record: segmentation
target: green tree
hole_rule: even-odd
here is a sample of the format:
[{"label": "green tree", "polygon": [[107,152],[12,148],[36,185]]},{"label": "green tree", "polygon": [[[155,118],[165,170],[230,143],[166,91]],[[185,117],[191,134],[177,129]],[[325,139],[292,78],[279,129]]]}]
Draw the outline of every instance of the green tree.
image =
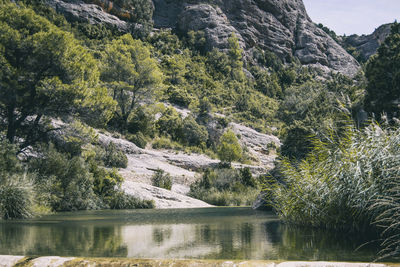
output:
[{"label": "green tree", "polygon": [[202,146],[204,147],[208,139],[208,133],[206,127],[198,124],[197,123],[193,117],[189,116],[183,120],[183,130],[184,128],[183,134],[184,142],[191,146]]},{"label": "green tree", "polygon": [[131,113],[136,109],[139,102],[147,98],[152,98],[154,90],[158,88],[161,84],[162,78],[162,74],[159,70],[156,61],[150,57],[150,50],[139,40],[134,40],[131,35],[127,34],[107,44],[102,58],[103,66],[101,77],[104,82],[106,82],[111,91],[114,100],[118,101],[118,107],[114,115],[114,122],[126,129],[128,119]]},{"label": "green tree", "polygon": [[228,57],[230,62],[231,68],[231,77],[236,80],[240,81],[244,80],[245,76],[243,72],[242,50],[239,43],[238,39],[235,34],[231,33],[233,34],[228,38]]},{"label": "green tree", "polygon": [[218,155],[221,161],[226,162],[230,164],[232,161],[239,160],[242,156],[242,149],[235,134],[232,130],[228,130],[222,135],[220,139],[220,143],[218,147]]},{"label": "green tree", "polygon": [[400,98],[400,23],[394,23],[392,27],[390,35],[385,40],[378,50],[378,54],[369,61],[366,68],[366,76],[369,82],[367,87],[366,106],[368,111],[373,112],[379,117],[384,112],[388,113],[390,116],[394,116],[399,111],[398,102]]},{"label": "green tree", "polygon": [[37,141],[44,116],[59,116],[65,114],[73,115],[77,113],[91,115],[89,119],[102,118],[107,121],[113,106],[113,100],[109,98],[105,89],[98,86],[99,73],[97,69],[97,63],[89,53],[74,38],[72,34],[64,32],[52,25],[49,21],[35,14],[32,10],[22,7],[18,7],[14,4],[3,4],[0,9],[0,115],[6,129],[6,136],[10,143],[16,143],[16,136],[22,137],[25,141],[21,146],[22,148],[32,144]]}]

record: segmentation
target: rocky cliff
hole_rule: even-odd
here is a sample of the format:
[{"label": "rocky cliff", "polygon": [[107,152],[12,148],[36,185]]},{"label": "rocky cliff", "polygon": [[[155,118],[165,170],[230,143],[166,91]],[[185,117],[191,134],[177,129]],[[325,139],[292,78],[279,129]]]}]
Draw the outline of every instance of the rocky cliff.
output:
[{"label": "rocky cliff", "polygon": [[247,57],[251,57],[253,51],[257,48],[274,52],[282,58],[287,59],[293,56],[298,58],[302,64],[316,66],[328,70],[332,70],[353,76],[359,69],[359,63],[327,34],[316,26],[308,16],[302,0],[153,0],[155,8],[153,16],[155,27],[162,28],[172,28],[182,32],[203,30],[206,36],[208,49],[216,47],[220,49],[226,48],[228,38],[233,32],[238,36],[242,47],[245,51]]},{"label": "rocky cliff", "polygon": [[[319,67],[327,71],[336,71],[350,76],[355,74],[359,68],[357,61],[350,55],[326,33],[315,25],[308,16],[302,0],[152,0],[154,5],[153,19],[155,28],[171,28],[184,33],[192,30],[197,31],[204,31],[206,38],[206,48],[210,50],[214,48],[223,49],[227,48],[227,40],[232,33],[236,34],[248,60],[252,60],[253,52],[257,49],[268,50],[273,52],[285,60],[296,56],[302,64]],[[117,16],[125,13],[115,8],[110,8],[112,1],[99,0],[95,1],[65,0],[48,0],[49,4],[72,21],[85,21],[91,23],[101,23],[110,25],[122,31],[129,31],[131,27],[138,27],[138,25],[126,21],[126,16]]]},{"label": "rocky cliff", "polygon": [[379,47],[390,33],[392,24],[384,24],[376,29],[372,34],[366,35],[353,35],[346,37],[342,37],[343,45],[349,48],[353,48],[357,52],[359,57],[361,61],[365,61],[369,59],[372,55],[376,54],[377,50]]}]

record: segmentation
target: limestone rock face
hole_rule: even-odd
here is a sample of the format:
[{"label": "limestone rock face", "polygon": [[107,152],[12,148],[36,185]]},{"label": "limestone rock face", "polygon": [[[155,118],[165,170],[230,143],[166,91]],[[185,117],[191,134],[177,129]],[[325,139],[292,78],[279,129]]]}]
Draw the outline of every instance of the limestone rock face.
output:
[{"label": "limestone rock face", "polygon": [[384,24],[375,30],[372,34],[366,35],[353,35],[343,38],[344,45],[353,47],[360,53],[360,57],[364,60],[369,60],[367,59],[376,53],[379,47],[390,33],[392,24]]},{"label": "limestone rock face", "polygon": [[183,32],[194,30],[203,30],[207,38],[207,49],[215,48],[225,49],[227,45],[227,39],[233,32],[238,36],[240,43],[246,54],[246,58],[251,58],[253,51],[257,48],[274,52],[283,59],[287,59],[293,56],[297,57],[302,64],[320,67],[328,71],[332,70],[353,76],[359,68],[357,61],[329,36],[315,25],[308,16],[302,0],[217,0],[213,1],[203,0],[153,0],[155,8],[153,19],[156,27],[161,28],[173,28]]},{"label": "limestone rock face", "polygon": [[85,22],[92,24],[103,24],[107,26],[115,28],[122,32],[128,32],[131,26],[130,24],[125,21],[121,20],[117,17],[106,12],[98,5],[94,4],[88,4],[82,1],[76,0],[63,1],[59,0],[51,0],[47,1],[48,5],[52,7],[59,13],[64,15],[68,21],[72,21]]}]

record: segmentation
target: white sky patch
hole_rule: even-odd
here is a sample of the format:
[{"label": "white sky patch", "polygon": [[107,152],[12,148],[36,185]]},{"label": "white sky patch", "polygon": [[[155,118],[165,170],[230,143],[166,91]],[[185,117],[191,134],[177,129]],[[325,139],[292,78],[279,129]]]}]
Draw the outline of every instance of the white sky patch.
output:
[{"label": "white sky patch", "polygon": [[369,34],[382,24],[394,22],[395,20],[400,21],[400,0],[303,0],[309,15],[315,23],[321,23],[335,31],[338,35],[365,34]]}]

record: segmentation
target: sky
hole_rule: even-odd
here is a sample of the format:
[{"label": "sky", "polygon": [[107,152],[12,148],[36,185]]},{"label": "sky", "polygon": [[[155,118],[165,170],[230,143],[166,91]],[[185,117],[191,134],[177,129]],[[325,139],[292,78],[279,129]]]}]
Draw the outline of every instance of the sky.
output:
[{"label": "sky", "polygon": [[378,27],[383,24],[393,22],[397,19],[400,23],[400,0],[303,0],[309,15],[315,23],[321,23],[333,30],[339,35],[364,34],[370,34]]}]

